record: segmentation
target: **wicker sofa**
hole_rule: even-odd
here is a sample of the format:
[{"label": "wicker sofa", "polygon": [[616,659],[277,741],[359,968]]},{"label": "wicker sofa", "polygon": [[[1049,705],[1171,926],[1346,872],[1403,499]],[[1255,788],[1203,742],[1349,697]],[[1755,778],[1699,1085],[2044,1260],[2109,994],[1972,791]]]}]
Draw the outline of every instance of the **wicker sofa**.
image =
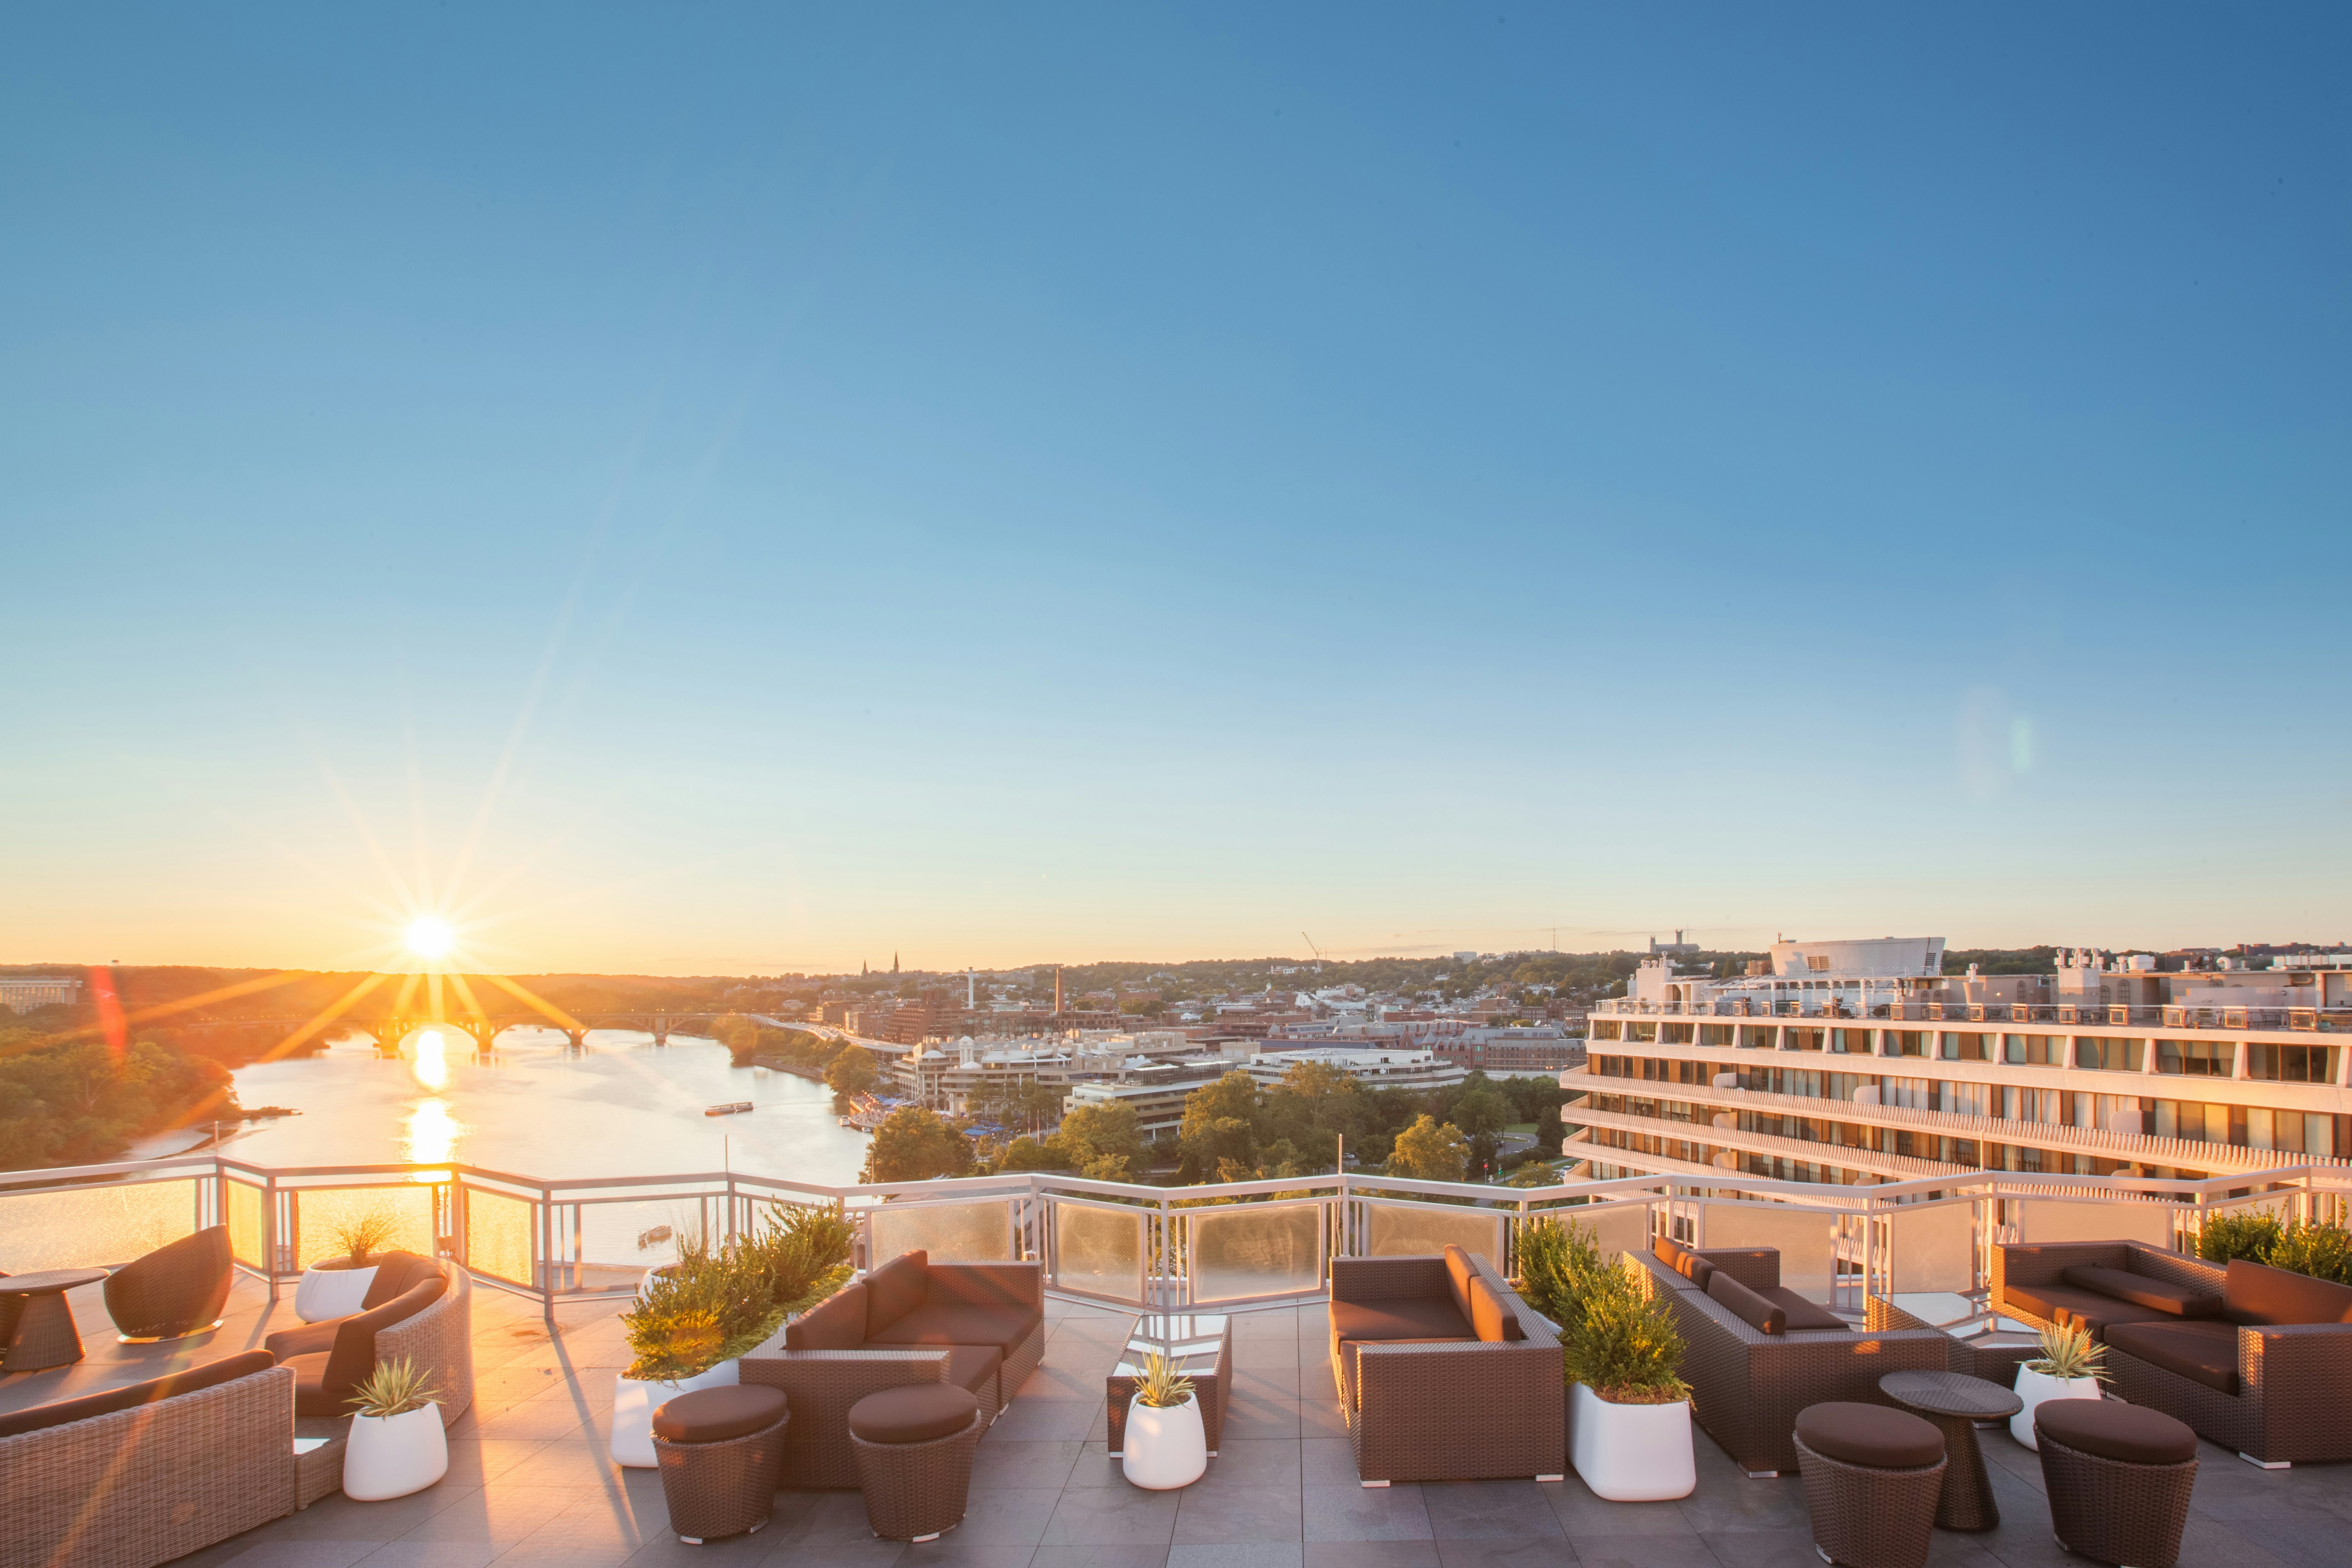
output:
[{"label": "wicker sofa", "polygon": [[338,1488],[344,1447],[341,1437],[297,1457],[294,1373],[251,1352],[166,1377],[0,1416],[0,1568],[150,1568],[292,1512]]},{"label": "wicker sofa", "polygon": [[271,1333],[264,1341],[265,1351],[297,1374],[297,1413],[306,1417],[331,1418],[349,1415],[351,1395],[380,1363],[405,1359],[425,1370],[439,1402],[445,1425],[457,1419],[469,1406],[474,1390],[470,1315],[471,1279],[464,1268],[405,1253],[383,1254],[360,1313]]},{"label": "wicker sofa", "polygon": [[2343,1414],[2352,1404],[2352,1289],[2239,1259],[2221,1267],[2134,1241],[2000,1246],[1995,1254],[1991,1296],[2002,1311],[2040,1325],[2062,1322],[2086,1327],[2107,1345],[2106,1364],[2114,1388],[2125,1400],[2172,1415],[2209,1439],[2263,1467],[2352,1458],[2352,1425]]},{"label": "wicker sofa", "polygon": [[1951,1340],[1937,1329],[1873,1331],[1856,1329],[1780,1287],[1777,1249],[1690,1250],[1662,1240],[1648,1253],[1626,1253],[1626,1265],[1650,1297],[1665,1300],[1686,1346],[1682,1373],[1693,1391],[1693,1412],[1701,1426],[1744,1470],[1759,1478],[1801,1468],[1793,1434],[1797,1414],[1809,1405],[1829,1402],[1892,1405],[1879,1391],[1878,1379],[1890,1371],[1949,1371]]},{"label": "wicker sofa", "polygon": [[950,1381],[970,1390],[992,1418],[1044,1361],[1044,1267],[1039,1263],[931,1264],[920,1250],[901,1255],[833,1294],[740,1361],[741,1382],[782,1388],[791,1402],[782,1475],[795,1488],[856,1488],[861,1481],[846,1423],[850,1407],[868,1394],[908,1384]]},{"label": "wicker sofa", "polygon": [[231,1288],[233,1266],[227,1226],[221,1225],[196,1231],[113,1270],[101,1288],[105,1305],[124,1342],[146,1342],[184,1337],[218,1328]]},{"label": "wicker sofa", "polygon": [[1330,1291],[1330,1354],[1360,1482],[1372,1487],[1397,1481],[1564,1477],[1567,1464],[1563,1352],[1553,1329],[1530,1310],[1483,1258],[1449,1246],[1443,1256],[1334,1258]]}]

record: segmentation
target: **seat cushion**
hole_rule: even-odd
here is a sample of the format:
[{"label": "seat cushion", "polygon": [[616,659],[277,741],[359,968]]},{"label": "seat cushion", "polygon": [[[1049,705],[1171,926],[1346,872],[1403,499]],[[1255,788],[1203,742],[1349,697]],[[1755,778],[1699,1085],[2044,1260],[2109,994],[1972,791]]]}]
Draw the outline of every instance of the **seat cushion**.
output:
[{"label": "seat cushion", "polygon": [[333,1318],[276,1331],[266,1336],[263,1348],[281,1363],[299,1355],[331,1351],[336,1334],[345,1318]]},{"label": "seat cushion", "polygon": [[2352,1288],[2243,1260],[2233,1260],[2228,1265],[2225,1287],[2224,1315],[2236,1323],[2252,1325],[2352,1323]]},{"label": "seat cushion", "polygon": [[1768,1335],[1779,1335],[1785,1331],[1786,1324],[1784,1310],[1740,1283],[1726,1272],[1718,1270],[1712,1273],[1705,1293],[1748,1325]]},{"label": "seat cushion", "polygon": [[1783,1287],[1774,1286],[1761,1289],[1756,1293],[1780,1309],[1786,1330],[1790,1331],[1821,1330],[1851,1331],[1854,1326],[1822,1307]]},{"label": "seat cushion", "polygon": [[2239,1393],[2237,1326],[2223,1321],[2168,1319],[2161,1322],[2116,1324],[2108,1332],[2106,1342],[2114,1349],[2228,1395]]},{"label": "seat cushion", "polygon": [[864,1281],[866,1292],[866,1338],[874,1342],[876,1335],[924,1305],[928,1296],[928,1262],[926,1250],[914,1250],[898,1256],[868,1273]]},{"label": "seat cushion", "polygon": [[676,1395],[656,1407],[651,1418],[654,1435],[669,1443],[686,1444],[721,1442],[763,1430],[787,1414],[788,1399],[782,1389],[747,1384],[698,1390]]},{"label": "seat cushion", "polygon": [[252,1351],[158,1378],[0,1415],[0,1437],[11,1436],[125,1410],[180,1394],[195,1392],[271,1369],[275,1363],[265,1351]]},{"label": "seat cushion", "polygon": [[788,1351],[845,1351],[856,1349],[864,1342],[866,1320],[866,1288],[863,1282],[850,1282],[786,1326],[786,1347]]},{"label": "seat cushion", "polygon": [[853,1436],[874,1444],[910,1444],[932,1441],[959,1433],[970,1426],[980,1410],[977,1399],[969,1390],[952,1384],[907,1384],[866,1395],[851,1407],[846,1422]]},{"label": "seat cushion", "polygon": [[1422,1297],[1391,1299],[1363,1302],[1331,1301],[1329,1310],[1333,1341],[1361,1342],[1413,1342],[1476,1340],[1474,1326],[1455,1309],[1450,1298]]},{"label": "seat cushion", "polygon": [[2072,1266],[2062,1270],[2062,1279],[2066,1285],[2095,1291],[2129,1304],[2182,1318],[2209,1318],[2220,1315],[2223,1303],[2220,1296],[2122,1269],[2088,1266]]},{"label": "seat cushion", "polygon": [[291,1369],[296,1375],[295,1410],[298,1416],[342,1416],[353,1414],[350,1389],[340,1386],[330,1389],[325,1383],[332,1352],[314,1352],[288,1358],[280,1363]]},{"label": "seat cushion", "polygon": [[2025,1285],[2007,1284],[2004,1303],[2025,1313],[2063,1326],[2085,1328],[2095,1340],[2105,1341],[2110,1324],[2180,1321],[2175,1314],[2126,1302],[2101,1292],[2061,1283]]},{"label": "seat cushion", "polygon": [[1040,1310],[1024,1307],[985,1307],[927,1301],[877,1332],[869,1333],[866,1343],[883,1346],[962,1345],[992,1346],[1007,1355],[1014,1353],[1043,1320]]},{"label": "seat cushion", "polygon": [[1473,1275],[1469,1284],[1470,1320],[1478,1339],[1486,1342],[1502,1342],[1522,1341],[1526,1335],[1516,1310],[1483,1276]]},{"label": "seat cushion", "polygon": [[1833,1402],[1811,1405],[1799,1414],[1793,1426],[1796,1436],[1806,1447],[1826,1458],[1859,1467],[1891,1469],[1913,1469],[1934,1465],[1946,1457],[1941,1432],[1926,1419],[1907,1412],[1875,1405]]},{"label": "seat cushion", "polygon": [[2193,1430],[2178,1419],[2156,1410],[2110,1400],[2060,1399],[2045,1401],[2035,1409],[2034,1426],[2037,1436],[2053,1438],[2063,1447],[2105,1458],[2140,1465],[2171,1465],[2196,1459],[2199,1441]]},{"label": "seat cushion", "polygon": [[[948,1347],[947,1380],[973,1393],[985,1404],[993,1405],[999,1402],[993,1383],[1003,1364],[1003,1353],[995,1346],[952,1345]],[[1016,1391],[1002,1390],[1002,1400],[1009,1401]]]}]

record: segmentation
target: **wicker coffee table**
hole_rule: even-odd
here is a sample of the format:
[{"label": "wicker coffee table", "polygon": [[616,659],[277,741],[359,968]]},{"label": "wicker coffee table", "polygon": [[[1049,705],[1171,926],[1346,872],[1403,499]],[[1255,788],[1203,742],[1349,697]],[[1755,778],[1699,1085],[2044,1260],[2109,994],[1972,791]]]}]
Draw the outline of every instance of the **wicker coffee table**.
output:
[{"label": "wicker coffee table", "polygon": [[1129,1403],[1145,1373],[1147,1358],[1155,1351],[1170,1358],[1178,1372],[1192,1379],[1201,1412],[1207,1450],[1212,1457],[1217,1453],[1230,1379],[1232,1329],[1228,1316],[1205,1314],[1150,1314],[1138,1318],[1117,1364],[1106,1380],[1108,1457],[1122,1458],[1124,1432]]},{"label": "wicker coffee table", "polygon": [[2006,1419],[2023,1408],[2018,1394],[1982,1379],[1949,1372],[1908,1371],[1886,1373],[1879,1381],[1879,1388],[1889,1399],[1933,1422],[1944,1434],[1948,1462],[1934,1521],[1937,1528],[1967,1531],[1989,1531],[2000,1523],[2000,1515],[1976,1433],[1977,1422]]},{"label": "wicker coffee table", "polygon": [[21,1311],[0,1362],[0,1373],[33,1372],[81,1361],[85,1352],[64,1293],[72,1289],[106,1279],[107,1269],[52,1270],[0,1278],[0,1294],[22,1297]]}]

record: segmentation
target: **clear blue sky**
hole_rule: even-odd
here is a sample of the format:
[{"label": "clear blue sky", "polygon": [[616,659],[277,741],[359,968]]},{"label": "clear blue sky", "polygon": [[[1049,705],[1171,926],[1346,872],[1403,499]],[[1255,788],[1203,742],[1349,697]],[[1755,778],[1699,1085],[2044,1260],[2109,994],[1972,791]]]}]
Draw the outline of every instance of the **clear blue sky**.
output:
[{"label": "clear blue sky", "polygon": [[450,905],[488,963],[684,972],[1302,952],[1301,929],[1334,952],[1614,945],[1677,924],[1723,946],[1796,933],[2158,944],[2352,935],[2352,744],[2346,714],[2352,221],[2345,12],[2145,7],[1581,10],[1354,6],[589,10],[68,9],[0,23],[0,522],[10,595],[0,634],[0,958],[324,964],[367,952],[415,906]]}]

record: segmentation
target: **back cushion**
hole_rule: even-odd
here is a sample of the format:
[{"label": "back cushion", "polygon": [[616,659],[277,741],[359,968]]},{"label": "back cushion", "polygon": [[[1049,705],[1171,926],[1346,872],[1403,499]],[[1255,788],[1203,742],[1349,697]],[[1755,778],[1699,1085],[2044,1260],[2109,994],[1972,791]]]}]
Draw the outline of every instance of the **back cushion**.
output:
[{"label": "back cushion", "polygon": [[919,1249],[905,1253],[870,1272],[864,1282],[866,1287],[866,1330],[869,1336],[882,1331],[924,1304],[928,1294],[928,1252]]},{"label": "back cushion", "polygon": [[1686,1247],[1670,1238],[1659,1237],[1653,1244],[1654,1255],[1681,1276],[1690,1280],[1695,1288],[1704,1291],[1716,1266],[1701,1254]]},{"label": "back cushion", "polygon": [[789,1324],[786,1330],[786,1350],[838,1351],[856,1350],[864,1343],[867,1311],[867,1288],[865,1282],[851,1282]]},{"label": "back cushion", "polygon": [[1471,1305],[1468,1289],[1470,1281],[1477,1276],[1468,1256],[1459,1246],[1449,1244],[1444,1247],[1444,1261],[1451,1292],[1454,1305],[1465,1321],[1471,1320]]},{"label": "back cushion", "polygon": [[180,1394],[193,1393],[270,1369],[275,1362],[267,1351],[252,1351],[157,1379],[68,1400],[0,1415],[0,1437],[10,1436],[131,1408]]},{"label": "back cushion", "polygon": [[371,1260],[376,1270],[362,1300],[362,1310],[373,1310],[396,1299],[428,1277],[437,1279],[442,1278],[440,1268],[434,1261],[410,1252],[394,1251],[373,1255]]},{"label": "back cushion", "polygon": [[1785,1313],[1782,1309],[1740,1283],[1727,1272],[1718,1269],[1709,1280],[1706,1291],[1708,1296],[1750,1326],[1769,1335],[1780,1335],[1785,1331]]},{"label": "back cushion", "polygon": [[1487,1342],[1500,1342],[1524,1340],[1526,1336],[1517,1314],[1484,1277],[1473,1274],[1467,1293],[1471,1310],[1468,1318],[1479,1340]]},{"label": "back cushion", "polygon": [[375,1332],[406,1321],[441,1299],[447,1283],[436,1270],[393,1300],[341,1321],[322,1379],[322,1386],[329,1390],[354,1387],[371,1375],[375,1368]]},{"label": "back cushion", "polygon": [[1780,1256],[1777,1248],[1764,1247],[1745,1249],[1709,1248],[1699,1254],[1716,1269],[1729,1272],[1737,1281],[1755,1291],[1780,1286]]},{"label": "back cushion", "polygon": [[2254,1325],[2352,1323],[2352,1288],[2243,1260],[2231,1260],[2227,1267],[2223,1315],[2236,1323]]},{"label": "back cushion", "polygon": [[2099,1292],[2124,1302],[2187,1318],[2209,1318],[2218,1315],[2223,1305],[2221,1299],[2197,1289],[2124,1270],[2093,1266],[2069,1266],[2062,1271],[2061,1279],[2065,1284]]}]

